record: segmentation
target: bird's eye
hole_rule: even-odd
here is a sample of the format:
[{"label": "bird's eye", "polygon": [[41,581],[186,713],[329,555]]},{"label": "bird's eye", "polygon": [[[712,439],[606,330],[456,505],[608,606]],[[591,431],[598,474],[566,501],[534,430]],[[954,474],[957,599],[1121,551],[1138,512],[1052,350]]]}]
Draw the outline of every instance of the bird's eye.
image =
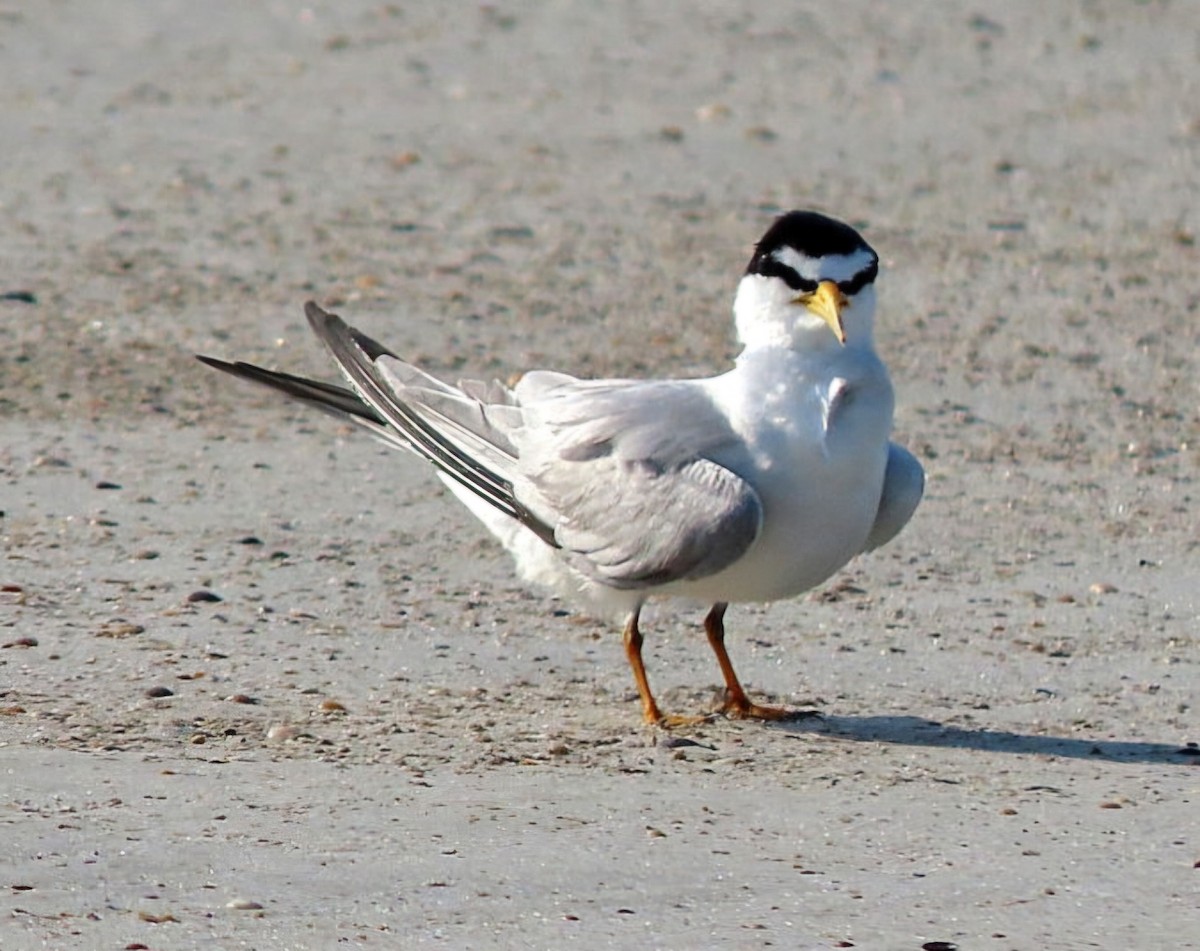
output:
[{"label": "bird's eye", "polygon": [[872,262],[869,266],[849,280],[837,283],[838,289],[845,296],[850,297],[857,293],[868,284],[874,281],[878,273],[878,262]]},{"label": "bird's eye", "polygon": [[781,279],[792,290],[802,294],[810,294],[816,290],[818,282],[801,277],[797,270],[789,264],[783,262],[773,255],[761,256],[756,255],[751,263],[748,273],[756,273],[766,277],[773,277]]}]

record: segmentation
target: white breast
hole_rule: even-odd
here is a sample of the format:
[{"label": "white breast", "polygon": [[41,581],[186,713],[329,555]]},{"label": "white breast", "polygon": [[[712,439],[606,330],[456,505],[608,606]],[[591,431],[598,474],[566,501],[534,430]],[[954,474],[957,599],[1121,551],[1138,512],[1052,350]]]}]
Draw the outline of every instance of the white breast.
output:
[{"label": "white breast", "polygon": [[777,350],[765,357],[771,364],[751,360],[713,382],[717,397],[747,444],[744,456],[721,461],[755,486],[764,508],[763,530],[755,544],[740,561],[719,574],[679,586],[676,593],[716,601],[767,601],[794,596],[824,581],[863,549],[877,512],[887,457],[887,442],[892,423],[893,397],[886,370],[872,351],[843,348],[820,360]]}]

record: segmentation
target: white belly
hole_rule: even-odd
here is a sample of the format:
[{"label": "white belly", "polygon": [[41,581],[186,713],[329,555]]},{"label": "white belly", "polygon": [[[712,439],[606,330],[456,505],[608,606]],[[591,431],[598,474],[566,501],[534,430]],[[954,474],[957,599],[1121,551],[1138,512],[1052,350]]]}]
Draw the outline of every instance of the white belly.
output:
[{"label": "white belly", "polygon": [[[877,513],[885,474],[893,405],[891,386],[882,364],[872,359],[853,378],[854,397],[830,416],[820,410],[830,405],[831,389],[828,381],[817,386],[799,377],[795,387],[754,396],[756,411],[745,415],[752,422],[742,434],[752,451],[745,460],[731,461],[729,467],[754,484],[763,506],[763,528],[752,548],[731,567],[711,577],[670,586],[673,593],[716,601],[767,601],[792,597],[820,584],[863,550]],[[837,377],[833,390],[845,383]]]}]

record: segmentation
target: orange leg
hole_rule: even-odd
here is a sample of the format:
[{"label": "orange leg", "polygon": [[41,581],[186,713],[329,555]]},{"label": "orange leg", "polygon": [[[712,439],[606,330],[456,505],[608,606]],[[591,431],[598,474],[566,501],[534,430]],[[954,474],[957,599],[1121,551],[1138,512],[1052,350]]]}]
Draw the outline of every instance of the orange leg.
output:
[{"label": "orange leg", "polygon": [[651,692],[641,654],[643,639],[638,623],[640,608],[634,610],[628,617],[624,631],[624,644],[628,661],[632,669],[643,708],[643,718],[647,724],[655,724],[663,717]]},{"label": "orange leg", "polygon": [[726,685],[725,698],[720,711],[731,718],[752,718],[768,720],[780,720],[795,716],[794,712],[785,708],[758,705],[750,701],[741,685],[725,647],[723,618],[727,607],[727,603],[716,603],[705,618],[704,625],[710,646],[715,654]]},{"label": "orange leg", "polygon": [[642,703],[644,720],[647,724],[663,726],[667,728],[706,722],[707,717],[691,717],[675,715],[663,715],[654,698],[650,688],[641,653],[643,638],[638,624],[640,609],[635,609],[628,618],[624,630],[624,642],[627,658],[634,674],[635,681]]}]

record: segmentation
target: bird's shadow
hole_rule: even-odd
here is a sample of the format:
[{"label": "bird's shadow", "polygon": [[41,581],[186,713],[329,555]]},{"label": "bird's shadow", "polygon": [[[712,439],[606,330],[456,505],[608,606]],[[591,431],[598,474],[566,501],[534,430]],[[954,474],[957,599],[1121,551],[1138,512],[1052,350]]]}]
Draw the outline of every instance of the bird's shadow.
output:
[{"label": "bird's shadow", "polygon": [[1114,761],[1200,766],[1200,745],[1194,743],[1176,744],[1035,735],[999,730],[962,728],[915,716],[852,716],[822,715],[772,723],[775,729],[794,735],[814,733],[855,741],[886,743],[898,745],[981,750],[991,752]]}]

